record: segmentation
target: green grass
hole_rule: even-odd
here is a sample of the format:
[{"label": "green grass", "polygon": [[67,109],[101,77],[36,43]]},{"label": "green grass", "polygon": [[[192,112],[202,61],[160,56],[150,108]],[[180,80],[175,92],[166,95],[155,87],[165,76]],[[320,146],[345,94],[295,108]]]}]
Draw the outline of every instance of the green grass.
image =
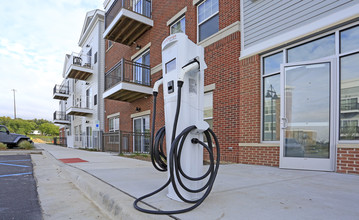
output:
[{"label": "green grass", "polygon": [[6,150],[7,149],[7,145],[3,143],[0,142],[0,150]]},{"label": "green grass", "polygon": [[21,149],[24,149],[29,150],[34,148],[33,144],[29,143],[31,142],[26,141],[22,141],[19,145],[18,147]]}]

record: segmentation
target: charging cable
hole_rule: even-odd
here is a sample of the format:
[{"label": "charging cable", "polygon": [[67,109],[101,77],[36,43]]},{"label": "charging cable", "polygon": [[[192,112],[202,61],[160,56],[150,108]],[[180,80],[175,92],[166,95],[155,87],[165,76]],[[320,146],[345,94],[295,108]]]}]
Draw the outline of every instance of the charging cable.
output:
[{"label": "charging cable", "polygon": [[[163,142],[165,135],[165,126],[160,128],[154,136],[156,112],[156,104],[158,92],[158,85],[155,84],[155,88],[157,85],[157,90],[154,89],[153,96],[154,97],[153,104],[153,111],[151,135],[150,148],[151,160],[154,167],[161,172],[166,172],[169,168],[169,179],[163,186],[156,190],[139,198],[134,201],[134,208],[142,212],[150,214],[165,214],[167,215],[184,213],[192,210],[199,206],[206,198],[210,193],[214,184],[215,179],[218,172],[220,161],[220,149],[218,140],[214,132],[209,127],[204,133],[208,143],[205,143],[196,138],[192,138],[191,141],[194,144],[199,144],[205,148],[209,155],[210,163],[207,171],[201,177],[193,177],[189,176],[182,170],[181,161],[181,154],[185,140],[189,133],[194,130],[197,129],[195,125],[190,126],[185,129],[175,138],[181,105],[181,89],[183,85],[183,81],[177,81],[178,91],[176,112],[174,120],[174,124],[172,132],[170,153],[168,159],[166,156],[163,147]],[[151,210],[142,208],[138,206],[138,203],[144,199],[154,195],[166,188],[171,183],[177,196],[184,202],[194,204],[194,205],[184,209],[167,211],[159,210]],[[200,180],[208,179],[207,183],[202,187],[198,189],[190,189],[182,182],[182,177],[191,181],[202,181]],[[179,191],[176,182],[186,191],[192,193],[199,193],[204,192],[203,196],[195,200],[187,200]],[[212,137],[215,143],[216,153],[216,161],[214,158],[213,144]],[[159,83],[162,84],[162,78]]]}]

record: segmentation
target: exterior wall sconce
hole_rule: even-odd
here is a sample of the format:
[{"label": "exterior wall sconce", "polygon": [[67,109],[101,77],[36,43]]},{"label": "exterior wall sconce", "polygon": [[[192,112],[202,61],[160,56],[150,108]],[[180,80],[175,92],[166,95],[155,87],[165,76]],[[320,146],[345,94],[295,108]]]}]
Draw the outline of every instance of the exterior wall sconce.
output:
[{"label": "exterior wall sconce", "polygon": [[136,112],[140,112],[141,110],[141,108],[140,107],[136,107]]}]

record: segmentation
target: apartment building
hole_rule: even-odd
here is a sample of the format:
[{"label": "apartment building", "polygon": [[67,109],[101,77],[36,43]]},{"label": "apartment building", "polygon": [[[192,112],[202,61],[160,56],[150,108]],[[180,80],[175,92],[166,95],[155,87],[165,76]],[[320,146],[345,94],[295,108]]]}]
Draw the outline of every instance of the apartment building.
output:
[{"label": "apartment building", "polygon": [[86,14],[78,45],[82,49],[77,53],[66,54],[64,63],[63,74],[64,81],[59,85],[55,85],[53,93],[53,99],[59,99],[59,111],[54,112],[54,123],[61,124],[60,133],[63,135],[62,138],[66,137],[66,146],[76,148],[94,148],[101,149],[100,134],[104,127],[103,121],[104,113],[104,102],[102,98],[104,82],[104,46],[105,44],[101,34],[104,32],[104,12],[100,10],[93,10]]},{"label": "apartment building", "polygon": [[[230,132],[232,135],[238,126],[238,121],[234,120],[233,110],[238,113],[238,103],[234,101],[239,93],[233,81],[237,76],[239,69],[238,58],[240,54],[240,5],[238,1],[231,1],[221,2],[217,0],[197,1],[158,1],[140,0],[136,1],[126,0],[104,1],[105,15],[105,31],[103,35],[106,40],[105,75],[105,132],[119,131],[125,134],[133,133],[133,137],[124,135],[121,141],[124,151],[149,152],[149,130],[153,111],[152,94],[152,86],[162,75],[162,68],[161,45],[163,40],[171,34],[181,32],[187,34],[189,39],[205,48],[205,60],[208,67],[205,73],[205,119],[219,136],[222,145],[233,147],[240,141],[234,136],[225,136],[224,127],[233,128]],[[156,130],[164,125],[163,97],[160,91],[156,119]],[[229,160],[224,147],[222,159]]]},{"label": "apartment building", "polygon": [[[280,1],[246,0],[240,1],[204,0],[171,1],[165,0],[106,0],[104,4],[105,12],[105,29],[103,36],[106,40],[105,67],[105,90],[103,96],[105,104],[105,132],[116,133],[115,137],[120,137],[109,142],[122,145],[126,151],[147,152],[149,145],[148,135],[134,135],[149,132],[152,113],[152,87],[155,81],[162,76],[161,43],[170,34],[184,32],[190,40],[204,47],[206,63],[208,67],[205,71],[205,101],[204,117],[218,136],[221,147],[221,160],[237,163],[277,166],[284,168],[333,171],[358,174],[359,152],[359,128],[358,124],[359,106],[358,62],[359,42],[359,4],[355,1]],[[162,97],[160,92],[156,123],[156,131],[164,124],[163,106]]]}]

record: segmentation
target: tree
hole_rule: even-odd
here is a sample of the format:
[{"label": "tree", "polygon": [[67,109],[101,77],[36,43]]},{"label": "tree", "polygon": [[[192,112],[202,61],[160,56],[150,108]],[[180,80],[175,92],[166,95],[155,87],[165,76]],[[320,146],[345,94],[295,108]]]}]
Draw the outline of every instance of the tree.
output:
[{"label": "tree", "polygon": [[44,123],[40,125],[38,129],[40,130],[42,134],[47,135],[59,135],[59,127],[51,123]]}]

